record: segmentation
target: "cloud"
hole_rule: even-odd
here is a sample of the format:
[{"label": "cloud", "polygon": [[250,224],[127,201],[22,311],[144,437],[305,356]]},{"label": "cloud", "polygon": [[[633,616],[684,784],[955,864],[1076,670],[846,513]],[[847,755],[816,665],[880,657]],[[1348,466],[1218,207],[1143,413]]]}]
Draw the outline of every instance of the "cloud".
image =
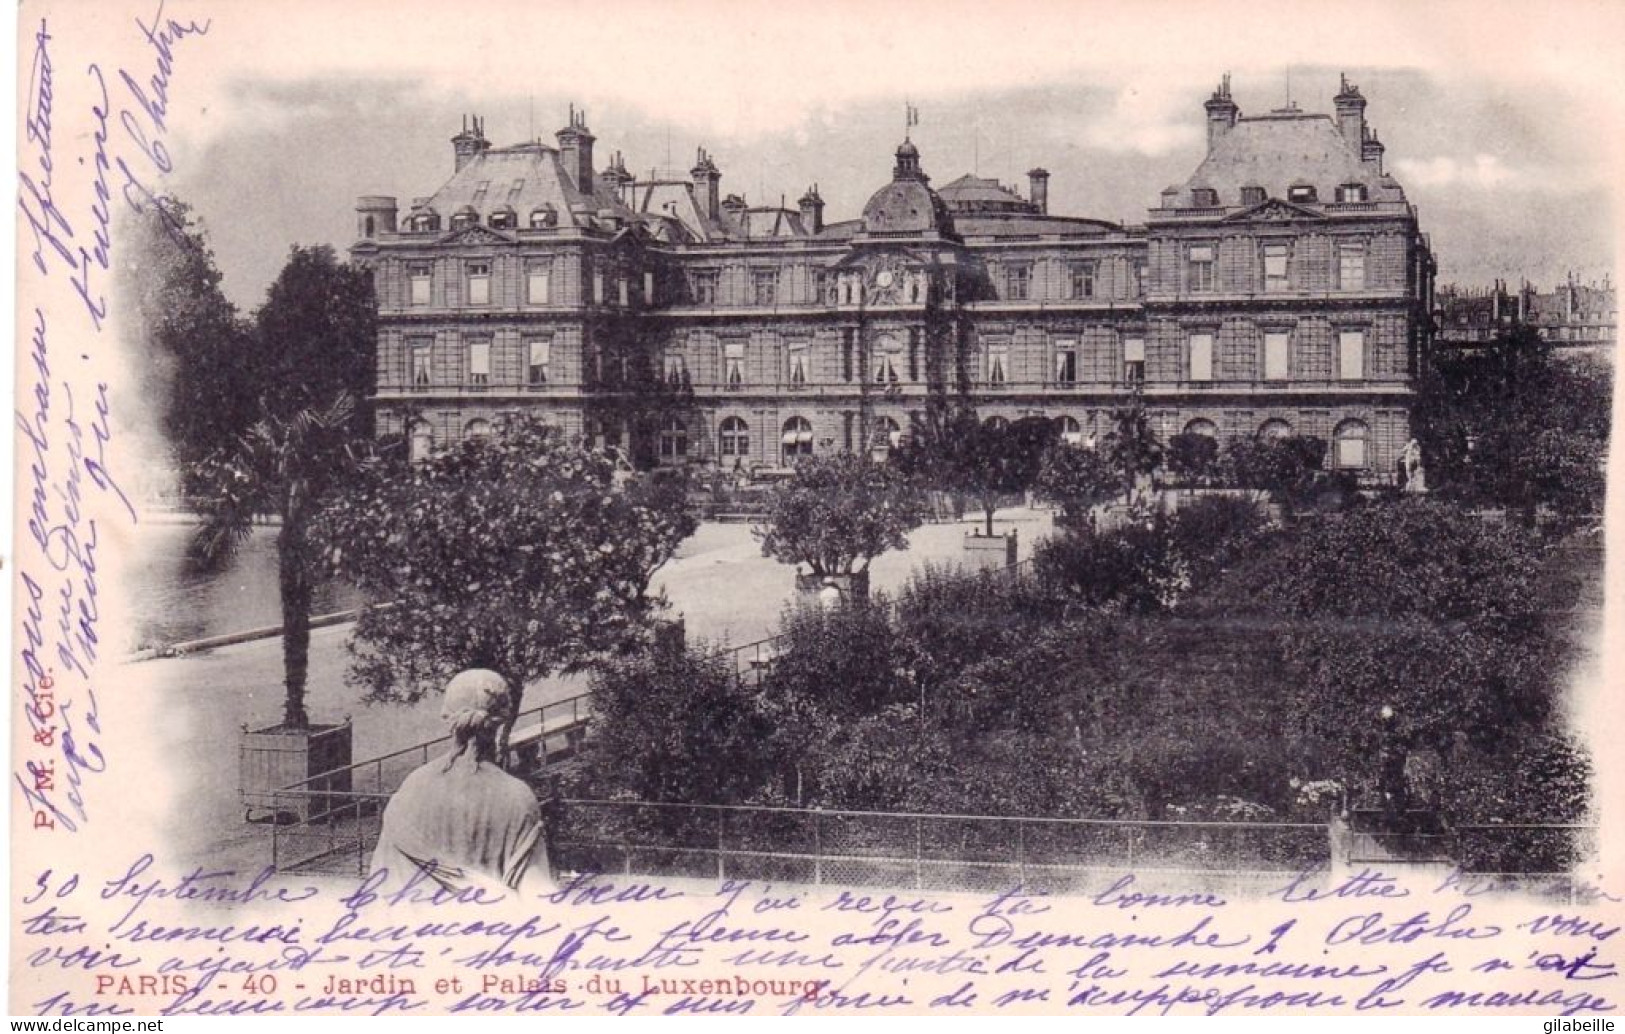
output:
[{"label": "cloud", "polygon": [[1157,157],[1191,146],[1199,141],[1204,130],[1200,119],[1193,117],[1192,90],[1183,84],[1165,82],[1132,84],[1119,89],[1110,105],[1083,125],[1079,134],[1081,141],[1091,147],[1115,153],[1133,153]]},{"label": "cloud", "polygon": [[1424,188],[1465,187],[1469,189],[1488,190],[1528,185],[1538,180],[1527,172],[1508,167],[1498,156],[1480,153],[1469,158],[1459,159],[1443,156],[1420,159],[1401,158],[1394,161],[1395,170],[1401,182],[1409,186]]}]

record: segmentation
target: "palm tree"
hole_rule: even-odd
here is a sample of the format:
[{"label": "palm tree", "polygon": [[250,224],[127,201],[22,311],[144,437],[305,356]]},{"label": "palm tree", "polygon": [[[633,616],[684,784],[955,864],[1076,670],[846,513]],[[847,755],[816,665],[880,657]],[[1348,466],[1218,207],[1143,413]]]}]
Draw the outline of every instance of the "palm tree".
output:
[{"label": "palm tree", "polygon": [[257,517],[274,516],[282,520],[277,540],[285,686],[283,727],[302,730],[310,725],[305,703],[314,579],[318,563],[310,542],[311,524],[325,495],[357,470],[361,455],[354,427],[355,401],[349,394],[340,394],[324,407],[303,408],[284,417],[266,411],[232,446],[215,454],[201,465],[198,510],[203,522],[192,543],[194,553],[207,562],[218,563],[230,557],[247,538]]}]

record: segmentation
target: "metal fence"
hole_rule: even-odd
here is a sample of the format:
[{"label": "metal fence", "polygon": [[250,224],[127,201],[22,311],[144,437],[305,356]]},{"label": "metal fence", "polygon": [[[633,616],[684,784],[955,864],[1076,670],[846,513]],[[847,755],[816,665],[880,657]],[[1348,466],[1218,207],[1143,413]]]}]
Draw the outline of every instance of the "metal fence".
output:
[{"label": "metal fence", "polygon": [[814,810],[591,800],[564,800],[553,841],[554,863],[562,869],[686,878],[783,881],[819,885],[911,887],[926,890],[998,889],[1016,885],[1059,892],[1099,886],[1103,873],[1134,871],[1137,888],[1274,887],[1285,876],[1324,864],[1331,854],[1327,826],[1317,823],[1177,822],[1026,818],[938,814]]},{"label": "metal fence", "polygon": [[[296,782],[269,793],[269,805],[274,815],[271,831],[271,863],[278,872],[363,873],[376,840],[384,806],[408,774],[452,748],[452,738],[448,735]],[[510,742],[510,770],[522,778],[537,778],[548,763],[573,754],[582,740],[591,710],[591,694],[581,694],[521,712],[515,721]]]}]

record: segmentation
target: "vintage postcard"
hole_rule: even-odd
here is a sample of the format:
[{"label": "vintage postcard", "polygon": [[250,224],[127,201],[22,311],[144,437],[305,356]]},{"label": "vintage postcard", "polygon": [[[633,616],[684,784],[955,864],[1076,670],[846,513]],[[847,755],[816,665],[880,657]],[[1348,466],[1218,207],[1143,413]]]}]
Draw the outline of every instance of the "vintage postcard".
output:
[{"label": "vintage postcard", "polygon": [[1206,7],[1181,3],[381,3],[24,0],[19,15],[12,609],[10,1012],[58,1018],[267,1015],[1515,1015],[1583,1019],[1619,1011],[1622,906],[1619,585],[1606,577],[1620,480],[1614,428],[1625,11],[1607,3]]}]

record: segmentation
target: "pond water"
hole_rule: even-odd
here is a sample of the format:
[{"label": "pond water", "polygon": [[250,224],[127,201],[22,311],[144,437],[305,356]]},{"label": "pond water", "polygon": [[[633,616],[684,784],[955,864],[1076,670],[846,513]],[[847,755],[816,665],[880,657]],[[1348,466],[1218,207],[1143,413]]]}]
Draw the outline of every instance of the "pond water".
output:
[{"label": "pond water", "polygon": [[[275,542],[277,527],[255,527],[225,570],[203,574],[186,561],[186,546],[195,526],[187,523],[143,524],[137,532],[140,549],[134,550],[123,589],[131,609],[131,633],[125,649],[134,650],[281,624]],[[313,614],[319,615],[358,606],[360,594],[349,585],[325,584],[317,587]]]}]

